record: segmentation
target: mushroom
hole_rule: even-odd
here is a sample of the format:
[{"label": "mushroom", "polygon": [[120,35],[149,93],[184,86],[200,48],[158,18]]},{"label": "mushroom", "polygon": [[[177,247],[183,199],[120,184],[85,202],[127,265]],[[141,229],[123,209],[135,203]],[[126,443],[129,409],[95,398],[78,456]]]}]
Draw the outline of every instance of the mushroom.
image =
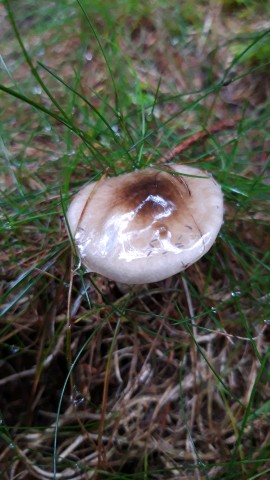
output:
[{"label": "mushroom", "polygon": [[70,205],[67,214],[70,230],[74,238],[76,248],[81,261],[89,271],[99,273],[112,280],[127,284],[140,284],[159,281],[169,277],[185,269],[204,255],[214,243],[223,222],[223,195],[220,187],[209,173],[196,168],[179,164],[169,164],[162,170],[152,167],[87,184],[76,195]]}]

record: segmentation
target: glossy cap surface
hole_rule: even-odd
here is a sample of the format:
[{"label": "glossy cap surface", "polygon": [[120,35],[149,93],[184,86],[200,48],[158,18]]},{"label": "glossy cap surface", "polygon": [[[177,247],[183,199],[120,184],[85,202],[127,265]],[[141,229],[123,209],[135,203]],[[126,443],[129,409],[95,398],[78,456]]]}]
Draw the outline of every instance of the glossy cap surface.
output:
[{"label": "glossy cap surface", "polygon": [[223,196],[220,187],[208,173],[185,165],[176,164],[165,167],[166,171],[149,168],[88,184],[75,196],[68,210],[67,217],[81,261],[89,271],[100,273],[110,279],[129,284],[136,284],[160,281],[183,270],[203,256],[213,244],[223,222]]}]

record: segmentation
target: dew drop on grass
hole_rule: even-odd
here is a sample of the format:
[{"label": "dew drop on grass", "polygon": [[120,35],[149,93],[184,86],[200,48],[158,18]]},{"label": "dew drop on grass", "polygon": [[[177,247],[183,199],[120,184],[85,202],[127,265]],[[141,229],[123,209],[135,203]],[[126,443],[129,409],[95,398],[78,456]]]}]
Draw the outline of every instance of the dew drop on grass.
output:
[{"label": "dew drop on grass", "polygon": [[73,404],[75,408],[77,408],[83,404],[84,402],[84,398],[82,395],[77,397],[73,400]]},{"label": "dew drop on grass", "polygon": [[37,53],[37,54],[39,57],[44,56],[45,52],[45,50],[43,47],[39,49]]},{"label": "dew drop on grass", "polygon": [[67,156],[71,156],[75,154],[77,152],[73,149],[71,149],[67,151]]},{"label": "dew drop on grass", "polygon": [[19,347],[15,345],[11,345],[9,348],[11,354],[15,354],[19,352],[20,351],[20,347]]},{"label": "dew drop on grass", "polygon": [[5,221],[3,225],[5,229],[10,230],[12,229],[11,223],[9,221]]},{"label": "dew drop on grass", "polygon": [[37,86],[33,88],[32,91],[35,95],[41,95],[42,91],[42,88],[39,86]]},{"label": "dew drop on grass", "polygon": [[213,314],[217,314],[217,309],[215,307],[211,307],[211,311]]},{"label": "dew drop on grass", "polygon": [[46,125],[43,130],[45,131],[43,132],[49,132],[53,129],[52,128],[50,125]]},{"label": "dew drop on grass", "polygon": [[237,297],[241,296],[241,291],[239,290],[235,290],[231,292],[231,297]]},{"label": "dew drop on grass", "polygon": [[59,158],[59,155],[55,154],[56,155],[51,155],[49,158],[50,161],[55,161],[59,160],[60,156]]},{"label": "dew drop on grass", "polygon": [[84,402],[84,397],[79,391],[76,386],[74,386],[73,391],[73,395],[72,399],[74,407],[77,408],[83,404]]},{"label": "dew drop on grass", "polygon": [[179,39],[177,37],[173,37],[172,39],[171,37],[171,44],[172,46],[176,46],[179,42]]},{"label": "dew drop on grass", "polygon": [[93,59],[93,55],[90,51],[86,51],[85,56],[85,60],[87,61],[91,61]]},{"label": "dew drop on grass", "polygon": [[117,125],[114,125],[111,127],[116,136],[120,137],[119,128]]}]

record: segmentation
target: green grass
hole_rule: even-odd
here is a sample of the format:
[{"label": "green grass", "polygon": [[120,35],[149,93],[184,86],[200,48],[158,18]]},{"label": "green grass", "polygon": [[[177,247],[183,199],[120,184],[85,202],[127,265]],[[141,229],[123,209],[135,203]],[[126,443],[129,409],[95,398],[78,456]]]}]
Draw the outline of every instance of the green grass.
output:
[{"label": "green grass", "polygon": [[[269,418],[269,325],[270,258],[269,247],[269,143],[270,137],[268,81],[270,33],[263,20],[269,4],[252,11],[252,21],[243,23],[246,14],[252,10],[251,2],[238,6],[224,2],[212,9],[203,2],[166,2],[116,1],[113,10],[110,2],[65,1],[36,4],[29,0],[18,2],[4,0],[0,6],[2,16],[0,101],[1,105],[0,143],[1,153],[1,306],[0,329],[1,373],[0,478],[88,478],[117,479],[267,479],[270,471]],[[71,197],[85,182],[107,175],[117,175],[150,165],[163,166],[166,155],[197,132],[208,130],[208,136],[192,144],[172,161],[191,164],[210,171],[222,186],[226,208],[224,224],[216,242],[208,254],[188,270],[165,281],[123,291],[102,276],[87,274],[73,255],[65,223],[65,213]],[[213,133],[213,127],[224,120],[224,127]],[[233,128],[225,128],[228,120],[234,122]]]}]

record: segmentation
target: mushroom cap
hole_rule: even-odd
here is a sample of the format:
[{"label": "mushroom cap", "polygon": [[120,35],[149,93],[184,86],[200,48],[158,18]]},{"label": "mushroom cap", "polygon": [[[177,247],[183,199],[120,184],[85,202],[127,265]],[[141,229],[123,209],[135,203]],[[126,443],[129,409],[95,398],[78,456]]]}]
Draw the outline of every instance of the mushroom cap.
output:
[{"label": "mushroom cap", "polygon": [[69,207],[67,217],[77,250],[82,262],[90,272],[100,273],[112,280],[128,284],[139,284],[163,280],[185,269],[205,254],[214,243],[223,221],[223,195],[220,187],[209,173],[199,169],[179,164],[171,164],[160,170],[151,167],[138,171],[90,183],[83,187],[74,198]]}]

